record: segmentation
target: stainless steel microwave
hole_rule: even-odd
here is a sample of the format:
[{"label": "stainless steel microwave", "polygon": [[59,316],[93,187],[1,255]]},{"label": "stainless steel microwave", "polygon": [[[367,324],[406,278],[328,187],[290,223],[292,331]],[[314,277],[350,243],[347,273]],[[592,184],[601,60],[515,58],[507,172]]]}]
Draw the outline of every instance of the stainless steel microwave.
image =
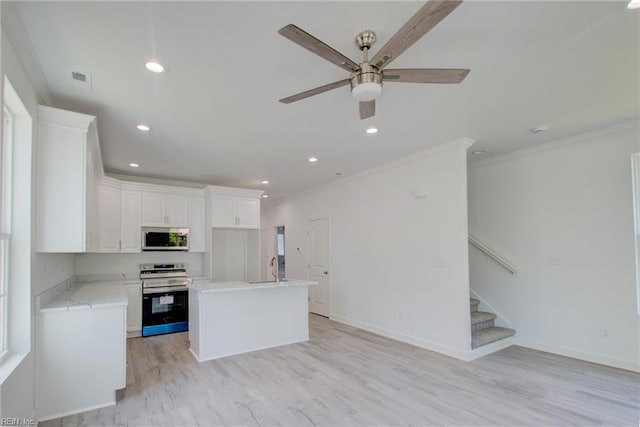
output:
[{"label": "stainless steel microwave", "polygon": [[188,239],[189,229],[187,228],[150,227],[142,227],[142,251],[188,251]]}]

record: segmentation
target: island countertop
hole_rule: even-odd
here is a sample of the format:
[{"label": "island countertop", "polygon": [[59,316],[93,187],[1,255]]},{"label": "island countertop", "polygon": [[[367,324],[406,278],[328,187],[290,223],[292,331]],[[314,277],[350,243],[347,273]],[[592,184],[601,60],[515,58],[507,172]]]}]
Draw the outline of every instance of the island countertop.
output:
[{"label": "island countertop", "polygon": [[189,286],[190,290],[196,291],[204,293],[221,292],[246,291],[274,288],[282,288],[318,285],[318,282],[305,280],[291,279],[286,281],[276,282],[260,282],[256,283],[239,281],[223,282],[195,283]]}]

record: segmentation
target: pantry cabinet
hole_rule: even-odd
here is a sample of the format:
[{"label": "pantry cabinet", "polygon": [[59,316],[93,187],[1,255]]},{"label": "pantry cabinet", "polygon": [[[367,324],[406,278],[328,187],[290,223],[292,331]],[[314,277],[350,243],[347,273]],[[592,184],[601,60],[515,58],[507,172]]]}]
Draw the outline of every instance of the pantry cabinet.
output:
[{"label": "pantry cabinet", "polygon": [[171,227],[188,227],[189,218],[188,217],[188,196],[181,194],[175,194],[155,192],[143,192],[142,207],[142,226],[148,226]]},{"label": "pantry cabinet", "polygon": [[100,236],[98,217],[98,185],[103,172],[96,125],[96,117],[92,116],[38,105],[38,136],[36,146],[36,185],[37,191],[36,202],[36,251],[41,252],[60,252],[75,253],[96,251],[99,247]]}]

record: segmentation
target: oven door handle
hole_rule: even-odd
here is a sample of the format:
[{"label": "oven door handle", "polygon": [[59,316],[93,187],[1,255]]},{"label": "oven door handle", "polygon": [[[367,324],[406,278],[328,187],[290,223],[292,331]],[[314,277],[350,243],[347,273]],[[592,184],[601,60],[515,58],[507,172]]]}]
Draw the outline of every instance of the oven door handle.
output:
[{"label": "oven door handle", "polygon": [[160,294],[183,291],[188,291],[187,287],[180,286],[178,287],[174,286],[170,286],[168,287],[161,287],[143,288],[143,294],[147,295],[148,294]]}]

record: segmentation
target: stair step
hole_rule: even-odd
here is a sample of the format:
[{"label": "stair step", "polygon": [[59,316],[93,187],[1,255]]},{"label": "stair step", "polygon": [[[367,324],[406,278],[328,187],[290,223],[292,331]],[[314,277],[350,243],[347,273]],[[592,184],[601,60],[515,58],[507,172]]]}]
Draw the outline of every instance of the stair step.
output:
[{"label": "stair step", "polygon": [[513,336],[515,334],[515,330],[507,328],[499,327],[492,327],[490,328],[486,328],[472,333],[472,348],[476,348],[484,345],[492,343],[499,340]]},{"label": "stair step", "polygon": [[474,298],[470,298],[470,308],[471,312],[477,312],[478,310],[478,306],[480,302],[479,300]]},{"label": "stair step", "polygon": [[471,313],[471,324],[473,325],[484,322],[489,321],[495,320],[497,316],[493,313],[485,312],[475,312]]}]

